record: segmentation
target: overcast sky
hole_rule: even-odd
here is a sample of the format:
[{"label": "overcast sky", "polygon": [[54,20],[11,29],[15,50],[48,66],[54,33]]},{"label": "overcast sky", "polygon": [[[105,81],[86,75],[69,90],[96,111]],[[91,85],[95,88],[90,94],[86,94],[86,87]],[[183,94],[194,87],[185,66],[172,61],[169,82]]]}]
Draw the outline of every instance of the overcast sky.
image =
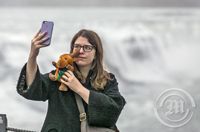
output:
[{"label": "overcast sky", "polygon": [[100,6],[119,7],[119,6],[126,7],[200,7],[200,0],[0,0],[0,6]]}]

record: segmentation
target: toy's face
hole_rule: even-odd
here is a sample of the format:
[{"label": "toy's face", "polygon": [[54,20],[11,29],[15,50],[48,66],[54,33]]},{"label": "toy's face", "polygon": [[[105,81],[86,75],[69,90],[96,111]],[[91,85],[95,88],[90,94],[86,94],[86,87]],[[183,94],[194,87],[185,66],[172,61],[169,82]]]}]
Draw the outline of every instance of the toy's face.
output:
[{"label": "toy's face", "polygon": [[58,59],[57,66],[60,68],[64,68],[68,65],[73,63],[73,58],[68,54],[63,54],[65,55],[61,55],[59,61]]}]

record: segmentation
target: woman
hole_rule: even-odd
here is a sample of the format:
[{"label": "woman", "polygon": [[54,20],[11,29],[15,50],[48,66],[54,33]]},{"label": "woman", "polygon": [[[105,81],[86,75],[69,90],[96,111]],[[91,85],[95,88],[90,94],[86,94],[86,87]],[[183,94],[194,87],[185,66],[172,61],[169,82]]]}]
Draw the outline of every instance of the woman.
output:
[{"label": "woman", "polygon": [[125,100],[121,95],[118,89],[118,85],[117,81],[115,77],[112,73],[108,73],[103,66],[103,49],[101,41],[98,35],[94,31],[83,29],[78,32],[73,38],[71,42],[71,51],[79,49],[79,54],[74,64],[75,70],[73,74],[71,71],[66,71],[62,77],[61,82],[65,84],[70,90],[63,92],[58,90],[59,84],[50,80],[49,78],[49,74],[41,74],[38,66],[37,65],[37,57],[39,53],[39,48],[46,47],[41,44],[47,40],[46,33],[42,33],[38,32],[32,41],[31,48],[28,61],[22,69],[18,82],[17,89],[18,93],[24,97],[28,99],[35,100],[44,101],[48,100],[48,111],[41,132],[49,132],[53,131],[62,132],[80,132],[80,124],[79,113],[74,95],[74,93],[78,94],[82,98],[86,113],[87,117],[88,124],[92,126],[106,127],[109,128],[116,129],[115,125],[120,114],[125,104]]}]

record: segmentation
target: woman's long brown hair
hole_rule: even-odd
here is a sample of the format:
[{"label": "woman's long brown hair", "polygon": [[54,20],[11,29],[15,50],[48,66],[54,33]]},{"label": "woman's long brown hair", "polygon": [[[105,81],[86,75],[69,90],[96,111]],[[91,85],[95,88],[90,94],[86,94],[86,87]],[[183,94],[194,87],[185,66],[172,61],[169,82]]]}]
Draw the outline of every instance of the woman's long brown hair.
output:
[{"label": "woman's long brown hair", "polygon": [[[82,37],[87,38],[88,42],[94,46],[96,51],[95,55],[95,59],[93,61],[91,68],[93,74],[92,74],[90,78],[91,78],[91,85],[97,90],[103,90],[105,85],[106,85],[107,81],[111,79],[108,72],[104,69],[103,64],[103,48],[101,40],[97,33],[91,30],[83,29],[76,33],[72,39],[71,44],[70,54],[73,50],[73,46],[77,38],[81,36]],[[82,76],[80,71],[79,70],[77,65],[75,63],[75,72],[77,75],[79,79],[83,80],[84,78]]]}]

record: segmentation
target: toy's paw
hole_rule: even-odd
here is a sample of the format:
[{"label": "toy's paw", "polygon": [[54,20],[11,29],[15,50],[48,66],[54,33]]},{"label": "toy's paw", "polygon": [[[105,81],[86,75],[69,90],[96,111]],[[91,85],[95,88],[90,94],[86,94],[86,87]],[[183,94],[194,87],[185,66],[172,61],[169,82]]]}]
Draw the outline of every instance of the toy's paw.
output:
[{"label": "toy's paw", "polygon": [[61,84],[59,87],[59,90],[62,91],[68,91],[68,89],[66,85],[62,83]]},{"label": "toy's paw", "polygon": [[67,65],[66,68],[71,71],[73,72],[74,71],[74,67],[70,65]]},{"label": "toy's paw", "polygon": [[55,81],[56,81],[56,78],[54,74],[50,73],[49,72],[49,76],[50,80]]}]

